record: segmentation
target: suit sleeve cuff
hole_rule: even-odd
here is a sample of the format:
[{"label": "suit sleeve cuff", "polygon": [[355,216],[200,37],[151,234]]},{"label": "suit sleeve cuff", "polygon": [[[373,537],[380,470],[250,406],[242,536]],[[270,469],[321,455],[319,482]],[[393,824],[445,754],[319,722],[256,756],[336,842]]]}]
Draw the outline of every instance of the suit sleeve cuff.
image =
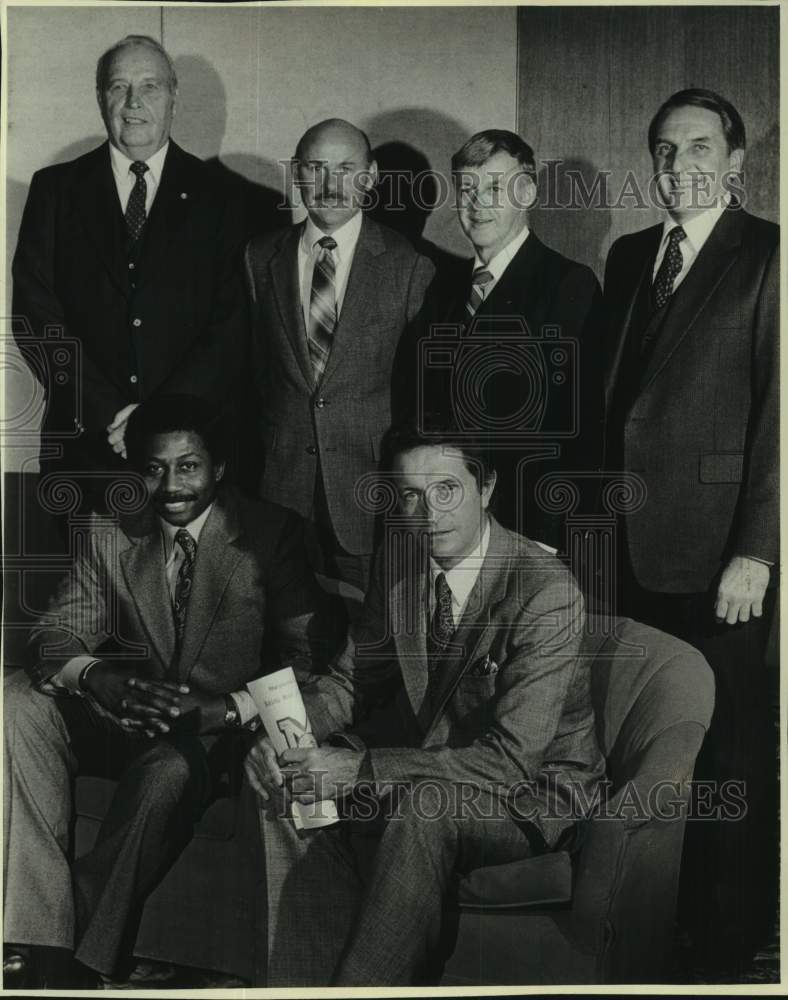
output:
[{"label": "suit sleeve cuff", "polygon": [[89,664],[98,661],[95,656],[85,654],[76,656],[67,661],[60,671],[48,678],[48,683],[71,693],[82,694],[79,685],[79,679],[82,672]]},{"label": "suit sleeve cuff", "polygon": [[260,727],[261,723],[257,709],[253,699],[247,690],[239,690],[238,691],[230,692],[230,696],[235,704],[238,712],[241,726],[251,731],[255,731]]}]

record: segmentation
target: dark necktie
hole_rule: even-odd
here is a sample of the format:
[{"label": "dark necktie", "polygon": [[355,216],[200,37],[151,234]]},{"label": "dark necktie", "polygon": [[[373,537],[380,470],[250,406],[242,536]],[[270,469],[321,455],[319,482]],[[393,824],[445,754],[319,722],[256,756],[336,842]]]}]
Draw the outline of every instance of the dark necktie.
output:
[{"label": "dark necktie", "polygon": [[134,173],[136,180],[129,197],[126,208],[125,217],[128,235],[131,241],[135,242],[139,239],[146,221],[146,205],[147,185],[144,175],[149,168],[144,161],[134,161],[129,168]]},{"label": "dark necktie", "polygon": [[653,293],[655,304],[658,309],[665,305],[673,294],[673,282],[682,269],[683,261],[680,244],[686,237],[686,231],[678,224],[669,232],[667,248],[653,284]]},{"label": "dark necktie", "polygon": [[174,593],[173,611],[176,635],[176,653],[180,653],[184,636],[187,610],[192,583],[197,548],[197,544],[186,529],[179,529],[175,537],[175,541],[180,547],[184,554],[184,558],[179,568]]},{"label": "dark necktie", "polygon": [[475,269],[472,275],[472,282],[470,294],[465,306],[466,314],[466,323],[472,319],[485,297],[485,288],[493,279],[493,275],[483,267],[480,267]]},{"label": "dark necktie", "polygon": [[439,573],[435,580],[435,607],[432,618],[430,630],[427,640],[428,664],[431,668],[437,665],[436,661],[444,654],[455,632],[455,628],[452,610],[452,591],[446,579],[445,573]]},{"label": "dark necktie", "polygon": [[321,381],[330,353],[337,321],[336,292],[335,286],[336,268],[333,251],[338,245],[332,237],[323,237],[317,242],[321,249],[313,269],[308,328],[308,347],[316,384]]}]

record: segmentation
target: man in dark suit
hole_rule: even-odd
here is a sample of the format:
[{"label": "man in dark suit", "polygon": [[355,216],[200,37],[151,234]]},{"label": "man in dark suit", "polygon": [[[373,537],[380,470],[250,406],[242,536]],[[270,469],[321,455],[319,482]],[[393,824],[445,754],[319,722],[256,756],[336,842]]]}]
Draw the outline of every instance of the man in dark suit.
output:
[{"label": "man in dark suit", "polygon": [[247,322],[240,266],[245,229],[236,194],[210,167],[181,149],[169,138],[178,86],[174,68],[165,50],[151,37],[129,35],[99,58],[96,78],[97,96],[109,142],[76,160],[42,169],[33,176],[13,264],[15,332],[21,351],[47,392],[40,458],[42,471],[89,472],[119,469],[126,422],[134,407],[156,392],[187,392],[219,404],[231,396],[247,350]]},{"label": "man in dark suit", "polygon": [[[548,248],[529,227],[528,211],[537,199],[535,158],[532,149],[519,135],[503,130],[487,130],[473,135],[451,159],[460,225],[476,252],[459,283],[436,281],[430,316],[434,331],[421,348],[422,388],[419,403],[424,423],[428,411],[448,410],[471,437],[483,437],[495,450],[499,478],[495,513],[504,524],[552,547],[564,548],[563,522],[540,501],[535,487],[542,474],[598,471],[601,461],[602,423],[602,388],[599,346],[601,291],[592,270]],[[453,324],[461,334],[436,331],[435,322]],[[447,347],[453,356],[447,365]]]},{"label": "man in dark suit", "polygon": [[[230,752],[240,758],[239,732],[259,722],[244,683],[287,658],[302,678],[329,661],[337,637],[306,559],[300,522],[294,513],[220,489],[226,457],[222,438],[207,404],[191,396],[162,396],[143,404],[130,418],[126,436],[129,458],[150,492],[150,502],[128,516],[91,515],[76,564],[30,638],[28,669],[8,677],[5,684],[4,933],[8,971],[27,961],[39,986],[61,988],[96,983],[96,973],[111,975],[129,956],[142,903],[189,839],[196,818],[212,797],[218,763]],[[69,857],[72,781],[78,773],[112,777],[120,781],[94,847],[72,863]]]},{"label": "man in dark suit", "polygon": [[691,642],[703,652],[714,670],[718,687],[715,716],[696,770],[696,778],[745,782],[746,817],[736,822],[690,823],[683,898],[698,909],[690,928],[711,964],[741,971],[763,938],[777,876],[773,850],[777,817],[768,804],[776,784],[774,729],[764,655],[774,605],[778,551],[778,227],[744,211],[738,179],[745,148],[745,129],[737,110],[719,95],[700,89],[674,94],[658,111],[649,128],[649,145],[667,218],[664,223],[619,239],[611,248],[604,279],[609,339],[606,352],[607,467],[639,474],[646,485],[645,503],[624,518],[620,586],[623,612]]},{"label": "man in dark suit", "polygon": [[[414,425],[397,428],[387,437],[385,463],[397,501],[396,527],[379,551],[361,619],[329,673],[301,689],[319,747],[286,751],[278,762],[267,738],[261,738],[247,759],[247,774],[268,806],[262,814],[269,898],[269,986],[334,984],[347,986],[406,985],[429,982],[440,939],[442,906],[454,871],[501,863],[571,845],[575,821],[590,801],[605,767],[595,739],[588,661],[578,656],[584,617],[583,600],[569,572],[541,547],[501,526],[487,511],[497,478],[487,458],[453,429],[425,436]],[[336,797],[344,820],[339,826],[299,834],[280,808],[283,774],[288,792],[303,801]],[[366,861],[376,830],[380,840],[369,868]]]},{"label": "man in dark suit", "polygon": [[358,480],[377,469],[381,439],[399,405],[399,387],[392,385],[393,362],[402,333],[417,318],[434,266],[398,234],[362,214],[362,204],[373,189],[378,172],[365,134],[348,122],[332,118],[309,128],[299,142],[294,157],[296,179],[308,216],[305,222],[274,234],[255,238],[248,246],[246,258],[253,309],[253,345],[265,460],[261,495],[296,510],[314,526],[317,565],[328,577],[337,577],[365,591],[373,548],[374,502],[355,493]]}]

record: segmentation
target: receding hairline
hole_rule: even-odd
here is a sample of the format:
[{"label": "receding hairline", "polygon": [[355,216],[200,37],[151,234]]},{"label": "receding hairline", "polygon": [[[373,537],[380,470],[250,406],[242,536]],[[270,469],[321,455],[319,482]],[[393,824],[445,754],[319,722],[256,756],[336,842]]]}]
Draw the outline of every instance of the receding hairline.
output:
[{"label": "receding hairline", "polygon": [[306,130],[297,143],[293,159],[298,160],[302,158],[304,148],[308,143],[312,143],[322,138],[324,133],[329,133],[333,131],[340,135],[351,137],[358,142],[368,166],[372,161],[372,151],[370,142],[365,132],[349,121],[339,118],[331,118],[312,125]]},{"label": "receding hairline", "polygon": [[173,61],[166,49],[155,39],[150,36],[142,35],[127,35],[111,46],[98,58],[96,69],[96,89],[101,91],[108,78],[110,69],[117,57],[129,48],[144,48],[157,54],[163,61],[167,69],[167,77],[171,93],[177,92],[178,84],[177,75]]}]

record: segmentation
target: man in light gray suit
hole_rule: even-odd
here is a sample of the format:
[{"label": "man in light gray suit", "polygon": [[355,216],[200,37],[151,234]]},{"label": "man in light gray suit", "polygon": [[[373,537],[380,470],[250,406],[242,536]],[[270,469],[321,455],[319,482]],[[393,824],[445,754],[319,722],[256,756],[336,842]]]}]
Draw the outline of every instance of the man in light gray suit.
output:
[{"label": "man in light gray suit", "polygon": [[395,356],[402,333],[416,320],[435,268],[401,236],[364,215],[361,207],[373,190],[378,173],[366,135],[347,121],[331,119],[310,127],[298,143],[294,158],[296,181],[309,216],[303,224],[251,240],[245,257],[252,304],[254,361],[265,459],[261,496],[295,510],[313,526],[317,569],[365,591],[373,549],[374,515],[359,505],[354,492],[359,479],[377,468],[381,439],[399,405],[400,388],[392,383]]},{"label": "man in light gray suit", "polygon": [[[583,600],[572,578],[557,559],[526,538],[502,527],[487,513],[496,475],[484,456],[453,431],[425,436],[411,425],[392,431],[386,441],[386,459],[398,500],[400,532],[378,554],[362,617],[329,673],[302,688],[318,748],[287,750],[278,761],[267,738],[260,738],[246,760],[250,780],[265,802],[263,829],[269,897],[269,986],[334,984],[347,986],[400,985],[430,982],[440,937],[442,905],[454,871],[507,862],[570,845],[584,803],[590,803],[605,766],[595,739],[588,662],[578,657],[584,618]],[[336,799],[343,819],[338,826],[297,833],[285,810],[290,795],[301,801]],[[376,832],[379,836],[375,855],[367,859]]]},{"label": "man in light gray suit", "polygon": [[[297,515],[271,504],[248,501],[219,487],[224,471],[224,449],[207,404],[190,396],[171,396],[145,402],[130,416],[126,437],[129,459],[144,478],[152,499],[140,512],[120,519],[92,514],[79,558],[31,638],[28,670],[8,677],[5,687],[4,922],[7,963],[15,970],[26,961],[29,985],[63,989],[97,984],[98,974],[113,975],[133,944],[141,904],[189,840],[195,819],[212,798],[219,739],[234,740],[245,725],[254,726],[257,715],[243,684],[285,657],[307,673],[316,661],[327,662],[333,649],[327,612],[306,560]],[[72,780],[83,773],[120,780],[94,847],[72,863],[69,848]]]}]

